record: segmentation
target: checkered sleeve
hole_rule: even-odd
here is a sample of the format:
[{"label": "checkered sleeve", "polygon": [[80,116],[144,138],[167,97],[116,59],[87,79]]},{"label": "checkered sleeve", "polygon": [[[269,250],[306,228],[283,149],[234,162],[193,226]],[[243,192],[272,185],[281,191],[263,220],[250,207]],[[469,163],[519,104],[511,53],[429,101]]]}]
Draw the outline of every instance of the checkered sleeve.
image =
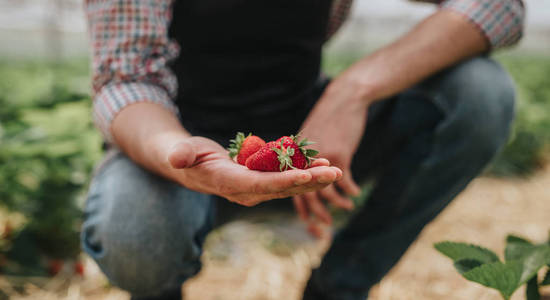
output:
[{"label": "checkered sleeve", "polygon": [[328,40],[340,29],[344,22],[348,19],[351,9],[354,0],[333,0],[332,6],[329,18],[329,22],[327,30],[327,35],[326,39]]},{"label": "checkered sleeve", "polygon": [[450,10],[462,15],[475,24],[487,39],[492,49],[496,49],[516,44],[522,38],[525,15],[525,9],[522,0],[444,0],[440,5],[442,9]]},{"label": "checkered sleeve", "polygon": [[167,66],[167,62],[177,56],[179,50],[177,44],[168,38],[168,27],[171,20],[171,0],[85,0],[85,11],[87,18],[92,51],[93,114],[95,123],[107,142],[112,142],[110,127],[112,120],[123,108],[134,103],[145,102],[159,103],[177,115],[177,109],[172,100],[177,92],[177,81],[175,76]]}]

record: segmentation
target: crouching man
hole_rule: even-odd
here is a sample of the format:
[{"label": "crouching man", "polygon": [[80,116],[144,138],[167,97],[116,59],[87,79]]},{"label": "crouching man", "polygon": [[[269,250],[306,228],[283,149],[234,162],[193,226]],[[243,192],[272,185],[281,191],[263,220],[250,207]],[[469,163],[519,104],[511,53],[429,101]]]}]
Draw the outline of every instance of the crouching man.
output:
[{"label": "crouching man", "polygon": [[[221,0],[87,0],[85,7],[89,24],[93,61],[94,117],[110,149],[91,183],[82,232],[82,245],[114,285],[130,292],[134,299],[181,299],[181,284],[199,272],[202,243],[219,218],[227,217],[226,203],[244,208],[266,202],[293,203],[299,215],[313,230],[318,222],[332,223],[326,204],[346,209],[354,208],[349,197],[360,193],[360,184],[371,178],[376,184],[365,205],[357,208],[347,225],[335,234],[333,244],[308,282],[302,299],[329,300],[365,300],[371,287],[392,268],[421,231],[482,170],[507,140],[514,114],[514,84],[506,72],[485,54],[492,50],[517,43],[522,33],[524,10],[521,0],[438,0],[440,9],[393,43],[361,59],[331,81],[320,70],[322,46],[341,25],[348,13],[352,0]],[[315,141],[321,157],[310,169],[271,173],[252,171],[230,160],[224,147],[237,131],[252,132],[269,140],[301,131],[303,136]]]}]

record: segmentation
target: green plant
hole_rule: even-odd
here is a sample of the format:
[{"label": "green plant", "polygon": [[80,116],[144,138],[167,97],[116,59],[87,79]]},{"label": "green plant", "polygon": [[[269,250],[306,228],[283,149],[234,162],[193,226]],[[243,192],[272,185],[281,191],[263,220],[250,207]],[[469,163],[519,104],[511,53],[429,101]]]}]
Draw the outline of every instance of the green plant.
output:
[{"label": "green plant", "polygon": [[435,248],[440,252],[453,260],[456,270],[466,279],[480,284],[490,288],[498,290],[504,299],[509,299],[516,290],[524,284],[527,284],[526,295],[527,300],[540,300],[539,286],[546,285],[550,285],[550,269],[548,269],[542,281],[539,281],[538,274],[539,270],[550,267],[550,241],[540,244],[534,244],[523,238],[513,235],[509,235],[506,240],[505,259],[503,263],[493,251],[478,246],[464,243],[448,242],[448,241],[435,244]]},{"label": "green plant", "polygon": [[0,220],[0,228],[5,233],[0,238],[0,260],[4,261],[0,266],[0,272],[7,274],[46,275],[49,259],[73,259],[80,253],[78,236],[81,211],[79,201],[93,164],[99,158],[101,141],[92,124],[90,116],[91,102],[86,94],[88,77],[86,68],[81,68],[81,63],[57,65],[44,63],[5,62],[0,64],[0,155],[0,209],[10,214],[24,215],[24,222],[7,234],[5,228],[12,226],[5,220]]}]

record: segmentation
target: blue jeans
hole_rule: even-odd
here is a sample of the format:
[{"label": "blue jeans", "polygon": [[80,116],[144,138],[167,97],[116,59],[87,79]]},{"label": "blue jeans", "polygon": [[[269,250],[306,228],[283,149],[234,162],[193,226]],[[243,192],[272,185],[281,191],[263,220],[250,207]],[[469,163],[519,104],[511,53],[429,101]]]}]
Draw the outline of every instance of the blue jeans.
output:
[{"label": "blue jeans", "polygon": [[[369,288],[380,280],[395,264],[424,227],[483,169],[507,140],[513,119],[515,94],[512,80],[498,64],[486,57],[478,57],[461,63],[435,75],[416,86],[396,96],[371,106],[365,135],[353,161],[353,174],[360,183],[370,178],[375,182],[373,190],[364,206],[358,208],[345,227],[336,233],[333,244],[308,283],[306,298],[317,299],[360,300],[367,298]],[[235,206],[213,196],[189,190],[142,169],[122,153],[115,153],[106,160],[96,174],[90,187],[82,230],[82,244],[85,251],[95,260],[112,283],[138,297],[158,296],[178,290],[182,283],[200,270],[200,259],[203,241],[208,233],[216,224],[216,218],[227,219]]]}]

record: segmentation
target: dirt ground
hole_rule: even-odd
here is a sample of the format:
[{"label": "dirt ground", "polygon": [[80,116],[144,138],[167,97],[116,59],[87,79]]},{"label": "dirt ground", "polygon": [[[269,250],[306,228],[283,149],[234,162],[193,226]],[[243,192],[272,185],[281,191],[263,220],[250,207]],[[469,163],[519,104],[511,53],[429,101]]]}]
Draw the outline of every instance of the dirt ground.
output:
[{"label": "dirt ground", "polygon": [[[434,251],[433,243],[444,240],[463,241],[482,245],[503,254],[505,235],[510,232],[521,235],[538,242],[547,240],[550,228],[550,166],[528,180],[510,179],[478,178],[433,222],[429,225],[395,268],[372,291],[368,300],[403,300],[412,299],[441,300],[500,300],[498,293],[465,280],[454,271],[451,261]],[[199,300],[298,300],[303,286],[309,275],[311,267],[318,265],[323,252],[329,244],[328,240],[315,240],[307,235],[303,226],[293,217],[274,216],[257,221],[241,221],[231,223],[209,236],[204,257],[204,268],[197,277],[187,282],[183,287],[184,299]],[[26,285],[28,296],[12,296],[11,299],[88,299],[122,300],[130,298],[126,293],[110,286],[91,260],[87,259],[84,278],[68,277],[62,274],[46,283]],[[0,290],[9,291],[10,285],[6,278],[0,278]],[[513,300],[525,299],[521,290],[514,295]],[[550,296],[550,290],[545,288],[544,293]]]}]

